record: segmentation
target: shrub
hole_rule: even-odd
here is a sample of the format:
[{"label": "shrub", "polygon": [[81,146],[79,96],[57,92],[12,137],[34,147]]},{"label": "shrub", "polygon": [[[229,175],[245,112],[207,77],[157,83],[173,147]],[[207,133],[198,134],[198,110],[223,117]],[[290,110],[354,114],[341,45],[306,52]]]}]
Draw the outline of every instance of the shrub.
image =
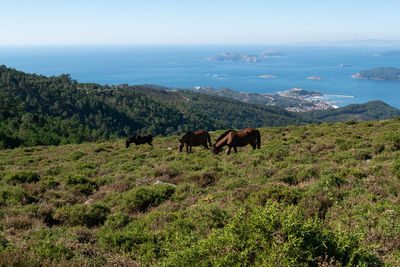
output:
[{"label": "shrub", "polygon": [[105,222],[105,226],[110,228],[113,229],[119,229],[126,226],[130,221],[130,216],[125,213],[120,212],[116,212],[116,213],[108,215]]},{"label": "shrub", "polygon": [[98,187],[96,183],[83,176],[79,175],[71,176],[71,175],[67,177],[66,182],[65,180],[66,185],[72,186],[75,190],[83,194],[88,195],[92,193],[93,191],[98,189]]},{"label": "shrub", "polygon": [[205,172],[201,172],[203,173],[193,175],[189,177],[188,181],[194,182],[200,187],[205,187],[214,185],[218,179],[217,175],[215,173]]},{"label": "shrub", "polygon": [[77,160],[86,155],[85,153],[78,151],[73,153],[70,155],[70,158],[73,160]]},{"label": "shrub", "polygon": [[286,266],[316,266],[321,257],[326,257],[335,261],[344,266],[377,266],[383,264],[367,248],[363,248],[361,242],[355,235],[342,231],[333,231],[323,226],[323,222],[316,218],[306,218],[299,207],[279,205],[269,202],[264,207],[241,209],[232,219],[227,226],[220,230],[216,230],[205,239],[195,242],[191,246],[177,251],[172,247],[163,264],[171,266],[187,266],[200,264],[206,266],[232,266],[236,265],[255,266],[267,265]]},{"label": "shrub", "polygon": [[8,176],[5,180],[7,183],[14,184],[14,185],[20,183],[35,183],[39,181],[40,179],[39,173],[27,171],[29,172],[20,172],[14,173]]},{"label": "shrub", "polygon": [[27,204],[32,203],[36,201],[36,198],[35,198],[26,192],[21,188],[16,186],[6,186],[0,188],[0,207],[3,206],[8,206],[18,204]]},{"label": "shrub", "polygon": [[175,191],[175,187],[171,185],[165,184],[159,184],[152,186],[144,186],[136,188],[127,193],[125,197],[125,205],[128,209],[133,210],[144,211],[148,209],[149,207],[158,205],[169,198]]},{"label": "shrub", "polygon": [[281,141],[273,141],[265,145],[265,149],[269,157],[270,158],[280,161],[284,159],[285,157],[289,155],[290,149],[289,145],[288,145]]},{"label": "shrub", "polygon": [[57,209],[53,217],[56,221],[70,225],[84,225],[90,227],[101,225],[105,222],[107,215],[110,210],[103,205],[99,204],[94,204],[89,206],[87,205],[78,204],[71,206],[65,206],[61,208]]},{"label": "shrub", "polygon": [[8,243],[7,239],[3,236],[1,234],[0,236],[0,252],[1,252],[7,247]]},{"label": "shrub", "polygon": [[284,203],[289,205],[293,204],[297,204],[301,197],[301,193],[298,189],[286,186],[271,185],[260,191],[251,194],[246,201],[249,204],[254,204],[263,206],[269,201],[276,201],[280,203]]}]

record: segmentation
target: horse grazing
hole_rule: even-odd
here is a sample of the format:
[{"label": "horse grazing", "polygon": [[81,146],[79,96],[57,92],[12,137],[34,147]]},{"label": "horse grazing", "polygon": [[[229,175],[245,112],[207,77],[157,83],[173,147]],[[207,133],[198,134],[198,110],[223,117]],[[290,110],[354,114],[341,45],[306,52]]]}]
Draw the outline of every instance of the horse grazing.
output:
[{"label": "horse grazing", "polygon": [[249,144],[253,147],[253,150],[260,148],[261,142],[260,134],[259,130],[251,128],[246,128],[246,129],[238,131],[233,130],[227,133],[220,141],[213,145],[213,149],[212,150],[214,154],[218,154],[224,146],[229,146],[225,154],[229,155],[232,147],[237,154],[237,147],[243,147]]},{"label": "horse grazing", "polygon": [[[192,150],[192,146],[198,146],[202,145],[207,149],[208,149],[208,145],[209,144],[211,147],[211,141],[210,136],[208,132],[203,130],[199,130],[195,132],[188,132],[180,138],[178,139],[179,143],[179,152],[181,152],[185,144],[186,146],[186,152],[191,154]],[[207,140],[209,142],[208,143],[207,145]]]},{"label": "horse grazing", "polygon": [[231,129],[229,130],[228,130],[221,135],[215,140],[214,145],[215,145],[229,133],[232,131],[236,131],[232,129]]},{"label": "horse grazing", "polygon": [[138,135],[130,137],[127,139],[126,140],[126,148],[128,148],[131,143],[135,143],[136,146],[142,144],[148,143],[151,146],[153,146],[152,143],[153,138],[152,135],[148,134],[144,134],[142,135]]}]

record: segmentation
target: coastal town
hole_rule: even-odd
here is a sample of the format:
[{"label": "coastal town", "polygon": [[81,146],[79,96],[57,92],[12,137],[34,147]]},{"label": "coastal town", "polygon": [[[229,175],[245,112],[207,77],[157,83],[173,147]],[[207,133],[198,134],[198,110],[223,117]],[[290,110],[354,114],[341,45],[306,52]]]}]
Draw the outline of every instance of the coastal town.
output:
[{"label": "coastal town", "polygon": [[[323,96],[323,94],[319,92],[301,89],[302,88],[295,88],[282,92],[280,92],[277,94],[283,97],[287,97],[296,99],[300,100],[297,105],[284,108],[288,111],[295,112],[303,112],[315,110],[324,110],[338,108],[338,106],[333,105],[328,102],[320,100]],[[306,101],[306,105],[305,106],[304,101]]]}]

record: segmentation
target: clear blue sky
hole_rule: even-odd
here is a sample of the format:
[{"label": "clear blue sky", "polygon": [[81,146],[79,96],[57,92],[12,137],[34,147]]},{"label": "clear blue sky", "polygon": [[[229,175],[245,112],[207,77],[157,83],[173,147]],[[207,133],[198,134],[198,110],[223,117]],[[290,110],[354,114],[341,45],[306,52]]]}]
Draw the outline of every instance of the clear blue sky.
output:
[{"label": "clear blue sky", "polygon": [[197,44],[274,43],[363,39],[400,39],[400,0],[240,0],[143,0],[139,1],[115,0],[0,0],[0,45],[37,45],[104,44]]}]

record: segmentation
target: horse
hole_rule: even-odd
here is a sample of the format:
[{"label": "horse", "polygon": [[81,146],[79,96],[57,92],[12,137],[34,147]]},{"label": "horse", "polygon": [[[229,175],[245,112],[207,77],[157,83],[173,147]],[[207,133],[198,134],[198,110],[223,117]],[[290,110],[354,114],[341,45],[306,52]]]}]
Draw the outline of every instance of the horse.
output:
[{"label": "horse", "polygon": [[213,145],[212,153],[218,154],[226,144],[228,147],[226,154],[229,155],[232,147],[237,154],[237,147],[243,147],[249,144],[253,147],[254,151],[256,148],[260,149],[261,141],[260,134],[259,130],[252,128],[246,128],[246,129],[238,131],[233,130],[227,133],[220,141]]},{"label": "horse", "polygon": [[208,141],[210,147],[211,145],[211,141],[210,136],[208,132],[203,130],[199,130],[195,132],[188,132],[180,138],[178,139],[179,143],[179,152],[181,152],[185,144],[186,146],[186,152],[191,154],[192,150],[192,146],[198,146],[203,145],[208,150],[208,146],[207,141]]},{"label": "horse", "polygon": [[228,130],[221,135],[215,140],[214,145],[216,144],[222,139],[229,133],[232,131],[236,131],[232,129],[231,129],[229,130]]},{"label": "horse", "polygon": [[153,147],[152,142],[153,138],[152,135],[148,134],[145,134],[141,135],[137,135],[130,137],[127,139],[126,140],[126,148],[128,148],[131,143],[135,143],[136,146],[142,144],[148,143],[149,145]]}]

